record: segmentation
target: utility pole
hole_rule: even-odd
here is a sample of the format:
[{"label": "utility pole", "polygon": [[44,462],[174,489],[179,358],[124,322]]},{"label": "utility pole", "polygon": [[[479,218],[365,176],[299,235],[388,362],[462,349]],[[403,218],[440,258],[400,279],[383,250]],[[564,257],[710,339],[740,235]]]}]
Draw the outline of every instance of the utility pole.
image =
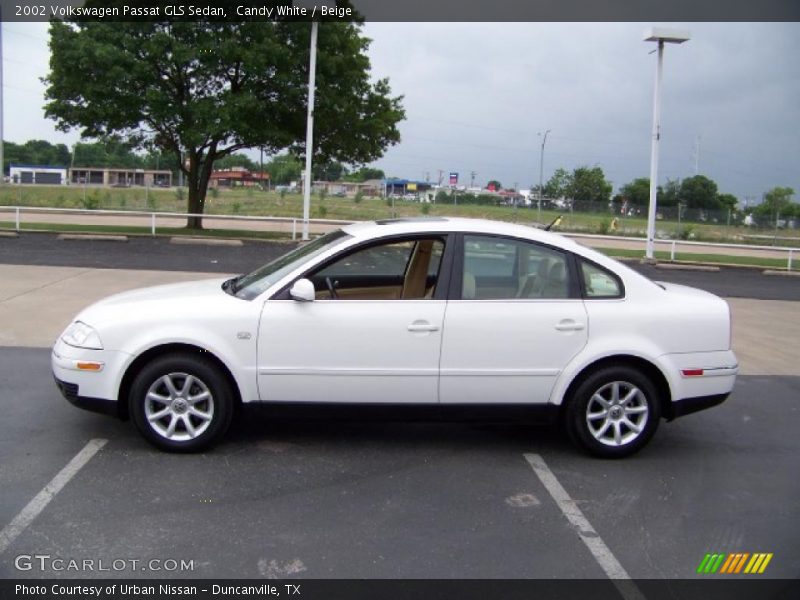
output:
[{"label": "utility pole", "polygon": [[[537,204],[537,221],[541,224],[541,206],[543,191],[543,160],[546,141],[547,137],[551,130],[548,129],[544,134],[542,139],[540,155],[540,169],[539,186]],[[542,135],[540,132],[538,135]]]},{"label": "utility pole", "polygon": [[700,141],[701,139],[699,133],[696,137],[695,142],[693,155],[694,159],[694,174],[697,175],[699,174],[699,168],[700,146]]},{"label": "utility pole", "polygon": [[4,112],[3,107],[4,103],[3,86],[3,69],[2,36],[2,8],[0,8],[0,187],[4,184],[5,180],[4,159],[3,123],[4,117]]},{"label": "utility pole", "polygon": [[313,126],[315,91],[316,61],[317,42],[319,22],[315,20],[311,24],[310,56],[308,90],[307,123],[305,154],[305,167],[304,190],[302,240],[309,240],[309,216],[310,210],[311,176],[313,145]]}]

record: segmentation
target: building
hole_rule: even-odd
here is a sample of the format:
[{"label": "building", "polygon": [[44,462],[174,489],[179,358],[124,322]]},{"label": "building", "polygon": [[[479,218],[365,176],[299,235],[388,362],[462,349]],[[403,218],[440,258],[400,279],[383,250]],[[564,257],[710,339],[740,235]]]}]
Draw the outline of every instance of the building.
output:
[{"label": "building", "polygon": [[107,167],[74,167],[69,170],[69,183],[79,185],[102,185],[116,187],[129,187],[133,186],[148,187],[170,187],[172,183],[172,172],[168,170],[131,169]]},{"label": "building", "polygon": [[251,187],[259,185],[266,185],[270,179],[269,173],[254,173],[243,167],[233,167],[228,169],[214,170],[210,176],[209,185],[214,188],[221,187],[226,187],[230,188],[237,187]]},{"label": "building", "polygon": [[66,167],[58,166],[32,165],[20,164],[9,164],[9,180],[11,183],[24,184],[35,184],[58,185],[66,184],[68,180],[67,175],[68,170]]}]

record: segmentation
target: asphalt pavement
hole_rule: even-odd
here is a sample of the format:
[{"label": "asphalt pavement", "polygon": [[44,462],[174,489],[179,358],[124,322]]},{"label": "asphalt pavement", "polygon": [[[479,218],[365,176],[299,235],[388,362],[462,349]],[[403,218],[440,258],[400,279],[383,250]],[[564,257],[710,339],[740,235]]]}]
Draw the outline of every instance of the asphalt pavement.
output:
[{"label": "asphalt pavement", "polygon": [[729,401],[717,408],[663,424],[646,450],[624,461],[593,460],[574,450],[557,428],[497,423],[453,423],[355,419],[351,415],[322,421],[275,416],[263,411],[248,411],[216,450],[196,455],[167,455],[151,449],[128,423],[75,409],[62,399],[47,376],[47,349],[0,348],[0,379],[4,417],[0,422],[0,523],[8,523],[91,438],[109,441],[0,556],[0,578],[83,577],[88,573],[33,569],[19,572],[13,565],[16,556],[34,554],[66,558],[194,561],[191,572],[153,572],[136,569],[89,574],[101,577],[497,578],[605,578],[604,572],[526,460],[526,453],[540,455],[625,570],[634,578],[693,578],[706,552],[770,552],[775,554],[764,576],[790,578],[800,576],[800,483],[797,472],[800,377],[742,377]]}]

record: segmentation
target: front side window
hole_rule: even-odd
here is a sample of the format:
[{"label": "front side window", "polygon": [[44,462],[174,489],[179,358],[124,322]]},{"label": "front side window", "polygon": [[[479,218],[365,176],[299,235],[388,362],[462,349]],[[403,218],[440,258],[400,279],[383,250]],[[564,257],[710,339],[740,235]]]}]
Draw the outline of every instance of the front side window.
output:
[{"label": "front side window", "polygon": [[552,299],[569,297],[569,274],[566,254],[557,250],[522,240],[476,235],[464,235],[462,299],[468,300],[509,299]]},{"label": "front side window", "polygon": [[226,290],[233,295],[242,299],[251,300],[265,291],[271,286],[300,266],[304,263],[350,239],[350,235],[341,230],[336,230],[298,247],[286,254],[261,267],[250,273],[231,280]]},{"label": "front side window", "polygon": [[307,276],[315,286],[317,300],[372,300],[425,299],[432,298],[438,282],[444,248],[444,239],[437,237],[398,240],[372,245],[351,252]]}]

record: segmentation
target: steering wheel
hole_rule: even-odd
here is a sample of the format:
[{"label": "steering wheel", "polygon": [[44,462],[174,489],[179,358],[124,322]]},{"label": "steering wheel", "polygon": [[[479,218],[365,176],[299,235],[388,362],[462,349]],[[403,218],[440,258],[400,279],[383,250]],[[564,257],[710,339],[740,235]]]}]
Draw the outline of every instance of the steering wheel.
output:
[{"label": "steering wheel", "polygon": [[325,282],[328,290],[330,294],[330,299],[338,299],[338,294],[335,287],[334,283],[330,277],[325,277]]}]

